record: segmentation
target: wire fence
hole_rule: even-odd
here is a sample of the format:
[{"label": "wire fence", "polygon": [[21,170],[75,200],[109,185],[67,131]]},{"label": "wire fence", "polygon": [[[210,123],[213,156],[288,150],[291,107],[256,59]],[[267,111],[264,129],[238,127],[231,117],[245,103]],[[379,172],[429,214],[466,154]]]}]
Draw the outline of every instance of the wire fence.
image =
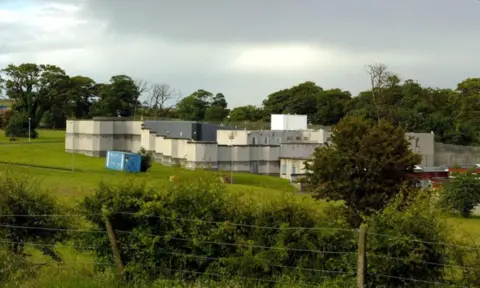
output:
[{"label": "wire fence", "polygon": [[[115,244],[123,249],[134,249],[115,235],[138,235],[177,242],[190,242],[196,245],[205,244],[219,246],[241,247],[249,249],[258,249],[262,251],[297,252],[325,255],[347,256],[353,259],[362,257],[382,263],[386,261],[394,261],[419,265],[435,266],[443,269],[467,271],[471,273],[480,272],[480,267],[455,264],[440,259],[436,262],[408,257],[409,251],[404,251],[407,256],[392,255],[387,251],[377,252],[369,250],[368,244],[363,247],[358,247],[354,250],[333,250],[308,247],[286,247],[263,245],[248,240],[244,243],[194,239],[187,236],[178,236],[169,234],[149,233],[139,231],[114,229]],[[337,276],[356,278],[363,271],[370,278],[397,280],[407,283],[412,283],[445,287],[478,287],[473,285],[461,286],[449,282],[433,281],[429,278],[425,279],[408,277],[400,274],[386,274],[375,271],[368,271],[367,267],[359,267],[360,261],[352,260],[350,266],[345,269],[319,269],[315,267],[304,267],[300,265],[293,266],[280,263],[269,263],[265,269],[277,269],[281,275],[285,271],[294,271],[317,274],[314,278],[331,278]],[[350,233],[351,240],[362,237],[361,230],[332,227],[297,227],[285,225],[273,226],[256,225],[226,221],[172,217],[129,212],[117,212],[109,215],[152,218],[164,220],[198,224],[198,223],[214,225],[221,227],[237,227],[259,230],[276,230],[289,231],[295,233],[307,231]],[[161,269],[179,273],[199,275],[259,282],[278,284],[294,284],[303,287],[317,287],[318,283],[305,283],[297,281],[284,281],[276,274],[277,278],[244,277],[246,275],[229,275],[207,271],[198,271],[178,269],[174,267],[153,267],[149,265],[142,265],[146,269]],[[422,240],[407,236],[400,236],[378,233],[372,233],[367,231],[363,237],[370,237],[384,239],[388,241],[400,240],[417,245],[434,245],[472,251],[480,251],[480,247]],[[53,231],[72,233],[103,234],[111,236],[108,229],[83,229],[48,227],[34,225],[0,224],[0,229],[21,230],[26,231],[30,230]],[[221,262],[226,257],[215,257],[193,253],[183,253],[161,249],[157,247],[155,253],[172,256],[181,259],[200,259]],[[5,218],[35,218],[54,217],[78,219],[86,216],[81,214],[42,214],[8,215],[0,215],[0,223],[5,223]],[[37,248],[49,247],[53,248],[60,247],[55,243],[40,243],[15,241],[7,237],[0,240],[1,244],[8,246],[15,245]],[[82,251],[97,251],[105,246],[99,245],[86,246],[88,245],[62,244],[63,246]],[[101,265],[115,268],[116,263],[110,262],[87,261],[82,264]],[[73,263],[79,265],[79,261],[62,261],[61,264]],[[105,217],[102,213],[87,215]],[[48,261],[42,264],[48,265]],[[128,267],[128,263],[124,263]]]}]

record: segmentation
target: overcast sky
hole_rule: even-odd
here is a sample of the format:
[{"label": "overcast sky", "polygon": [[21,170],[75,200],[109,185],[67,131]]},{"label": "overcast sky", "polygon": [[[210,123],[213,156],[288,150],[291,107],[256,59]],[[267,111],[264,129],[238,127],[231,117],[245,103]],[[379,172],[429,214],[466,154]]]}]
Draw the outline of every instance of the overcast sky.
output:
[{"label": "overcast sky", "polygon": [[369,82],[364,65],[379,62],[386,64],[404,79],[413,78],[428,86],[441,87],[453,87],[466,77],[479,77],[480,58],[476,57],[480,48],[480,2],[476,0],[270,0],[174,0],[0,0],[0,68],[9,63],[18,64],[25,62],[45,63],[58,65],[72,75],[82,74],[98,81],[108,81],[111,75],[124,74],[153,83],[168,84],[187,95],[198,89],[224,93],[230,106],[253,104],[258,105],[269,93],[310,80],[325,88],[338,88],[347,89],[355,93],[368,88]]}]

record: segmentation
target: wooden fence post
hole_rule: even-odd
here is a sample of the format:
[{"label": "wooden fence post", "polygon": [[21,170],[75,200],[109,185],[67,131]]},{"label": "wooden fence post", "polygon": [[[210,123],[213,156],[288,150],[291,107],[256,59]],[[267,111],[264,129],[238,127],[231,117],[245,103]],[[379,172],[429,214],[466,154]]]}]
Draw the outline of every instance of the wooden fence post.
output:
[{"label": "wooden fence post", "polygon": [[117,244],[117,237],[114,229],[109,218],[110,214],[105,208],[102,210],[105,223],[108,235],[112,250],[115,262],[119,271],[119,275],[123,274],[124,266],[121,257],[120,251]]},{"label": "wooden fence post", "polygon": [[366,230],[364,226],[361,226],[359,230],[358,254],[357,263],[357,288],[363,288],[365,287],[366,279]]}]

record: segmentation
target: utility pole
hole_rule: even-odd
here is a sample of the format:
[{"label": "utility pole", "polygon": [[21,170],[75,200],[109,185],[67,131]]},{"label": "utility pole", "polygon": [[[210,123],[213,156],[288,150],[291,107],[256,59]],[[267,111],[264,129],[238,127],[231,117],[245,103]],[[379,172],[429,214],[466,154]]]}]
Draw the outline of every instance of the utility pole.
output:
[{"label": "utility pole", "polygon": [[31,142],[31,117],[29,117],[28,120],[28,132],[29,142]]},{"label": "utility pole", "polygon": [[358,251],[357,266],[357,288],[363,288],[365,287],[366,279],[366,231],[364,226],[361,226],[358,231],[359,233]]}]

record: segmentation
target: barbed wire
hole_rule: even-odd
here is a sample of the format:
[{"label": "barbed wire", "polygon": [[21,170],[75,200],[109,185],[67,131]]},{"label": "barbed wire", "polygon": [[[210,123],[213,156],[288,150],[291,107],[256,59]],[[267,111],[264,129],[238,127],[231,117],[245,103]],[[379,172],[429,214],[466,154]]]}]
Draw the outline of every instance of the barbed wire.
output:
[{"label": "barbed wire", "polygon": [[381,258],[394,260],[401,261],[406,261],[414,263],[429,265],[436,266],[447,267],[460,269],[476,271],[480,271],[480,268],[476,268],[467,266],[455,265],[449,264],[445,264],[432,262],[421,260],[410,259],[408,258],[396,257],[385,255],[379,255],[375,254],[367,253],[367,257]]},{"label": "barbed wire", "polygon": [[[178,217],[173,217],[154,215],[148,215],[136,212],[115,212],[111,214],[149,217],[161,219],[165,219],[184,222],[208,223],[218,225],[224,225],[238,227],[242,227],[258,229],[273,230],[293,230],[334,231],[341,231],[358,233],[358,229],[352,229],[329,227],[304,227],[300,226],[296,227],[283,227],[267,226],[236,223],[228,221],[217,221],[198,219],[190,219]],[[439,245],[474,250],[480,250],[478,246],[463,245],[441,242],[427,241],[398,236],[394,236],[387,234],[368,232],[367,230],[366,234],[369,235],[414,242],[433,245]],[[82,214],[11,214],[9,215],[0,215],[0,218],[5,217],[28,217],[32,218],[39,217],[69,217],[74,218],[86,216]],[[103,216],[103,213],[93,213],[87,215],[94,216]]]},{"label": "barbed wire", "polygon": [[[184,241],[191,242],[208,244],[232,246],[255,248],[289,251],[317,253],[342,255],[357,254],[357,252],[345,251],[335,251],[280,247],[256,245],[252,244],[232,243],[192,239],[176,237],[169,235],[158,235],[137,231],[142,235],[154,237],[162,237],[168,240]],[[0,225],[0,227],[16,229],[32,229],[56,231],[90,233],[109,233],[104,230],[57,228],[13,225]],[[434,265],[469,270],[480,271],[480,269],[464,266],[437,263],[425,261],[417,261],[406,258],[394,257],[386,255],[376,255],[368,252],[367,257],[385,258],[404,261],[412,261],[430,265]],[[324,270],[291,266],[271,265],[271,267],[293,269],[318,273],[327,273],[349,275],[354,275],[357,273],[351,272],[328,270]],[[386,275],[371,273],[367,273],[373,276],[384,277],[388,277],[408,281],[413,281],[421,283],[444,285],[454,285],[446,283],[428,281],[417,279]],[[198,258],[202,258],[212,260],[220,260],[221,258],[210,257],[206,256],[191,254],[186,254],[164,251],[157,251],[158,253],[175,256]],[[21,242],[7,241],[4,239],[0,239],[0,243],[19,244],[43,247],[57,247],[53,244],[27,243]],[[63,246],[70,247],[77,249],[94,250],[101,246],[83,246],[62,244]],[[130,231],[114,230],[120,234],[132,234],[136,232]],[[195,270],[190,272],[197,273]]]},{"label": "barbed wire", "polygon": [[[336,270],[323,270],[310,268],[306,268],[294,266],[274,265],[270,265],[271,267],[291,269],[320,273],[345,274],[349,275],[350,274],[357,274],[354,272],[348,272]],[[196,258],[208,260],[214,260],[219,261],[230,257],[212,257],[193,254],[188,254],[173,252],[169,252],[165,250],[160,249],[155,251],[157,253],[167,255],[177,256],[189,258]],[[56,245],[50,244],[42,244],[25,242],[7,241],[0,238],[0,243],[13,244],[21,244],[29,246],[48,247],[56,247]],[[94,250],[102,247],[100,246],[83,246],[62,244],[62,246],[67,247],[71,247],[76,249],[87,250]]]},{"label": "barbed wire", "polygon": [[[235,279],[250,281],[263,282],[279,284],[286,284],[291,285],[293,284],[308,287],[318,287],[318,285],[306,283],[291,282],[270,279],[260,278],[245,277],[241,276],[229,275],[217,273],[196,271],[164,267],[141,265],[142,268],[158,270],[166,270],[179,273],[186,274],[194,274],[208,276],[212,276],[224,278]],[[59,264],[94,264],[104,266],[110,266],[115,267],[115,263],[109,262],[98,262],[90,261],[92,262],[76,261],[66,261],[68,262],[56,263]],[[35,262],[31,264],[38,265],[44,265],[53,264],[50,262]],[[56,268],[61,268],[57,266]]]},{"label": "barbed wire", "polygon": [[480,250],[480,246],[475,246],[463,245],[448,243],[442,242],[428,241],[416,239],[412,239],[407,237],[395,236],[390,235],[388,234],[374,233],[370,232],[366,232],[367,235],[377,236],[386,238],[393,239],[408,241],[426,244],[433,245],[437,245],[453,247],[474,250]]},{"label": "barbed wire", "polygon": [[[145,236],[165,238],[178,241],[191,242],[207,244],[227,246],[233,246],[253,248],[266,249],[297,252],[306,252],[322,254],[356,254],[356,252],[346,251],[336,251],[318,250],[295,248],[267,246],[233,243],[221,242],[201,240],[197,240],[177,237],[173,237],[170,235],[160,235],[148,233],[140,232],[139,233]],[[29,226],[5,225],[0,225],[0,227],[16,229],[44,230],[49,231],[73,232],[88,233],[101,233],[108,234],[107,230],[86,230],[78,229],[56,228]],[[128,231],[116,230],[114,231],[120,234],[134,234],[134,231]]]},{"label": "barbed wire", "polygon": [[379,277],[386,278],[401,280],[419,283],[429,284],[447,286],[457,287],[461,287],[470,288],[466,286],[461,286],[454,284],[442,282],[430,281],[417,279],[404,277],[387,275],[374,273],[367,272],[367,274],[371,276],[375,276]]},{"label": "barbed wire", "polygon": [[[246,224],[236,223],[227,220],[223,221],[217,221],[198,219],[190,219],[178,217],[173,217],[154,215],[148,215],[140,213],[128,212],[113,212],[112,215],[116,214],[121,215],[141,216],[143,217],[163,219],[172,220],[182,222],[189,222],[206,223],[220,225],[226,225],[238,227],[242,227],[259,229],[274,230],[324,230],[352,232],[358,232],[358,229],[337,228],[333,227],[304,227],[300,226],[286,227],[282,227],[266,226]],[[32,218],[39,217],[63,217],[68,218],[85,217],[85,215],[79,214],[13,214],[8,215],[0,215],[0,217],[28,217]],[[87,215],[91,216],[103,216],[103,213],[93,213]]]}]

